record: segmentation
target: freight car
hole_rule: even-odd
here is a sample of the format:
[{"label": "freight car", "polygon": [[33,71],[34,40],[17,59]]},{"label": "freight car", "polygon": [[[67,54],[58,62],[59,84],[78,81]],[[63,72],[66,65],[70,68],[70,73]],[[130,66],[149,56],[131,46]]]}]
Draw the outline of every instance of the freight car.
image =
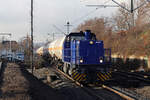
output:
[{"label": "freight car", "polygon": [[[101,83],[111,78],[111,74],[110,70],[111,66],[111,50],[109,49],[105,49],[104,46],[103,41],[101,41],[97,40],[95,35],[89,30],[84,31],[86,32],[77,32],[71,33],[67,35],[66,36],[56,40],[47,45],[48,46],[47,51],[48,49],[48,52],[53,59],[53,61],[57,62],[57,66],[58,68],[59,69],[71,76],[74,80],[84,83],[95,83],[99,82]],[[39,48],[39,49],[37,53],[41,54],[42,53],[44,49]]]}]

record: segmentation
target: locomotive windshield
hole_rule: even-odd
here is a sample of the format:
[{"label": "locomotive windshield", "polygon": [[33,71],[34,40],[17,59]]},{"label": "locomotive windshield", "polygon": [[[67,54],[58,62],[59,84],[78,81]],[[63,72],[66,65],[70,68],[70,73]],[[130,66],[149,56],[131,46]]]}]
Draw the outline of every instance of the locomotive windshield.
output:
[{"label": "locomotive windshield", "polygon": [[[66,40],[68,41],[73,40],[85,40],[85,35],[82,31],[78,33],[71,33],[67,36]],[[91,33],[91,40],[96,40],[96,38],[95,34]]]}]

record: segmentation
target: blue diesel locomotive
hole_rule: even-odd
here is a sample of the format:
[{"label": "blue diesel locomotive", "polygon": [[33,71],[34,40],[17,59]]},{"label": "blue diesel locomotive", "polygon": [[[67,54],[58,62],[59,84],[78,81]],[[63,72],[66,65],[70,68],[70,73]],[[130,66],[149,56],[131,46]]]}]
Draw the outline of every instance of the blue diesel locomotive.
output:
[{"label": "blue diesel locomotive", "polygon": [[[101,83],[111,78],[111,74],[110,70],[111,66],[111,50],[109,49],[105,49],[104,46],[103,41],[101,41],[97,40],[95,35],[89,30],[85,30],[87,31],[83,32],[71,33],[60,39],[58,39],[52,42],[48,45],[47,49],[49,53],[53,59],[54,62],[57,62],[57,65],[58,69],[59,69],[71,76],[74,80],[84,83],[92,83],[99,82]],[[39,52],[41,50],[40,48]]]}]

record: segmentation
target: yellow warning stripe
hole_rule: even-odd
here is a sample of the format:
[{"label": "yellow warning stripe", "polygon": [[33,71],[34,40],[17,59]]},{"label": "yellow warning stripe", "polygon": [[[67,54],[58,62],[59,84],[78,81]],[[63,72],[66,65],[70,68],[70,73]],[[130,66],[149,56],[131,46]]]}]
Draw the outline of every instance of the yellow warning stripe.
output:
[{"label": "yellow warning stripe", "polygon": [[72,75],[73,76],[78,72],[73,72]]},{"label": "yellow warning stripe", "polygon": [[110,77],[106,74],[104,74],[105,78],[106,76],[108,80],[109,78]]},{"label": "yellow warning stripe", "polygon": [[79,73],[76,72],[71,76],[74,77]]},{"label": "yellow warning stripe", "polygon": [[78,80],[81,81],[82,81],[85,75],[83,73],[83,76]]},{"label": "yellow warning stripe", "polygon": [[84,74],[80,74],[78,78],[75,80],[79,80],[83,75]]},{"label": "yellow warning stripe", "polygon": [[100,76],[99,74],[99,78],[103,81],[106,81]]},{"label": "yellow warning stripe", "polygon": [[83,75],[80,79],[79,81],[84,81],[84,79],[87,80],[85,79],[86,75],[84,73]]},{"label": "yellow warning stripe", "polygon": [[101,77],[98,73],[97,75],[100,79],[100,80],[104,81],[103,77],[102,79]]},{"label": "yellow warning stripe", "polygon": [[111,75],[108,71],[107,75],[108,74],[110,78],[111,76]]},{"label": "yellow warning stripe", "polygon": [[81,74],[77,74],[74,78],[75,79]]},{"label": "yellow warning stripe", "polygon": [[104,78],[102,79],[106,80],[105,76],[102,75],[104,74],[99,74]]}]

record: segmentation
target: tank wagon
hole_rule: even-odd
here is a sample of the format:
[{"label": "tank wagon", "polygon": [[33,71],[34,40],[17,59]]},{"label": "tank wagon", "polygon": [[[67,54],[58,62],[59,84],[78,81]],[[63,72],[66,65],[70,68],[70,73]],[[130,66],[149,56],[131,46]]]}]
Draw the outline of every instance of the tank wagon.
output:
[{"label": "tank wagon", "polygon": [[71,33],[67,35],[48,44],[48,49],[47,49],[50,55],[53,59],[54,61],[58,63],[57,65],[58,69],[59,69],[71,76],[74,80],[84,83],[92,83],[99,82],[101,83],[111,78],[111,74],[110,70],[111,66],[111,50],[109,49],[105,49],[104,46],[103,41],[101,41],[97,40],[95,35],[89,30],[87,30],[84,32]]},{"label": "tank wagon", "polygon": [[44,51],[44,47],[43,46],[39,48],[36,50],[36,53],[39,55],[43,55]]}]

